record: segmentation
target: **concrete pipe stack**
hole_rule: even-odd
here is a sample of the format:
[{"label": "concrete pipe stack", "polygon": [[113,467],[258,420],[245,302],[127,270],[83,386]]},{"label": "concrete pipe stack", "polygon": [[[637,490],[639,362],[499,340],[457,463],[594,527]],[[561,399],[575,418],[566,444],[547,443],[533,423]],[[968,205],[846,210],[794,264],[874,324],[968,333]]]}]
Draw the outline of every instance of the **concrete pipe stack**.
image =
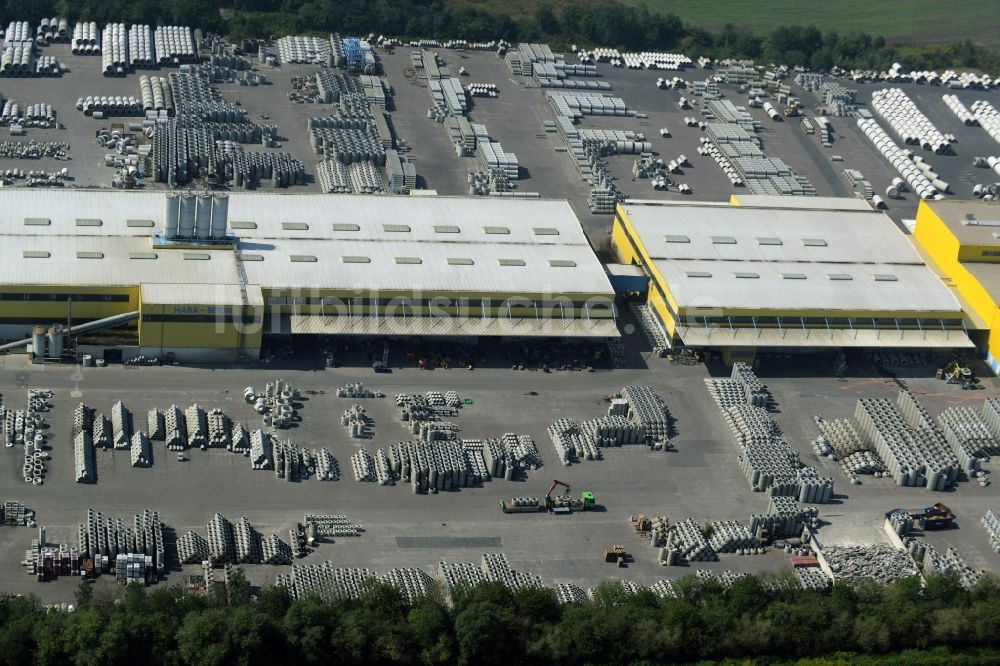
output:
[{"label": "concrete pipe stack", "polygon": [[554,446],[558,457],[563,465],[569,465],[574,458],[588,460],[601,459],[601,452],[592,441],[585,437],[577,423],[570,419],[563,418],[558,420],[548,427],[547,431]]},{"label": "concrete pipe stack", "polygon": [[152,458],[150,442],[146,434],[142,431],[137,431],[132,436],[130,446],[130,453],[131,465],[134,467],[148,467],[152,465]]},{"label": "concrete pipe stack", "polygon": [[718,556],[705,536],[701,526],[692,518],[688,518],[682,521],[672,523],[667,527],[666,548],[667,552],[673,552],[677,559],[689,561],[718,561]]},{"label": "concrete pipe stack", "polygon": [[1000,514],[990,509],[986,511],[981,521],[986,531],[989,538],[991,548],[1000,555]]},{"label": "concrete pipe stack", "polygon": [[127,36],[128,52],[128,65],[130,69],[151,68],[156,61],[153,39],[153,33],[149,25],[143,24],[132,24],[129,29]]},{"label": "concrete pipe stack", "polygon": [[190,27],[186,26],[157,26],[153,38],[154,43],[153,52],[156,56],[158,64],[162,66],[177,65],[182,63],[193,62],[197,61],[197,54]]},{"label": "concrete pipe stack", "polygon": [[179,560],[183,564],[198,564],[208,559],[209,551],[209,544],[201,535],[193,531],[189,531],[179,537],[177,541],[177,551]]},{"label": "concrete pipe stack", "polygon": [[142,100],[133,96],[88,96],[77,100],[77,108],[87,116],[92,116],[96,113],[102,114],[98,118],[105,116],[142,116]]},{"label": "concrete pipe stack", "polygon": [[75,480],[79,483],[96,483],[96,469],[95,452],[91,433],[87,430],[81,429],[74,432],[74,460]]},{"label": "concrete pipe stack", "polygon": [[353,190],[350,177],[347,166],[343,163],[334,159],[327,159],[320,161],[317,165],[317,178],[324,193],[352,193]]},{"label": "concrete pipe stack", "polygon": [[112,416],[113,448],[125,450],[129,448],[132,436],[132,418],[131,414],[121,401],[117,401],[112,407]]},{"label": "concrete pipe stack", "polygon": [[304,522],[309,529],[315,532],[316,537],[352,537],[359,536],[363,529],[362,526],[355,524],[346,515],[328,515],[306,514],[304,517]]},{"label": "concrete pipe stack", "polygon": [[234,562],[236,558],[236,548],[233,524],[221,514],[217,512],[207,526],[208,560],[214,566]]},{"label": "concrete pipe stack", "polygon": [[100,55],[101,51],[100,38],[100,33],[95,22],[77,22],[74,26],[71,42],[71,52],[75,55]]},{"label": "concrete pipe stack", "polygon": [[106,24],[102,37],[102,68],[104,77],[124,77],[129,70],[128,55],[128,35],[125,24],[121,23]]},{"label": "concrete pipe stack", "polygon": [[163,440],[165,436],[165,428],[163,415],[158,409],[154,408],[148,411],[147,416],[147,431],[149,439],[154,440]]},{"label": "concrete pipe stack", "polygon": [[627,401],[629,408],[628,417],[632,422],[641,426],[647,439],[660,442],[669,443],[668,439],[671,419],[665,403],[662,399],[651,387],[643,385],[626,385],[621,392],[621,397]]},{"label": "concrete pipe stack", "polygon": [[262,563],[261,537],[254,529],[246,516],[242,516],[233,528],[234,536],[234,555],[237,563],[256,564]]},{"label": "concrete pipe stack", "polygon": [[347,168],[349,178],[354,192],[364,194],[385,193],[385,184],[379,170],[372,161],[364,160],[349,164]]},{"label": "concrete pipe stack", "polygon": [[951,152],[950,144],[955,141],[954,136],[941,133],[934,125],[918,108],[904,91],[898,88],[876,90],[872,95],[872,107],[878,115],[886,121],[906,144],[918,145],[937,154],[946,154]]},{"label": "concrete pipe stack", "polygon": [[1000,443],[980,414],[967,406],[950,406],[939,415],[937,421],[941,431],[964,470],[972,476],[980,467],[981,461],[1000,451]]},{"label": "concrete pipe stack", "polygon": [[188,445],[186,422],[186,417],[177,405],[171,405],[164,413],[164,420],[165,444],[167,449],[173,451],[182,451],[186,449]]},{"label": "concrete pipe stack", "polygon": [[198,405],[194,404],[184,411],[185,421],[188,444],[191,448],[198,447],[206,448],[208,440],[208,429],[207,416],[204,410]]},{"label": "concrete pipe stack", "polygon": [[942,99],[948,107],[965,126],[976,126],[980,123],[975,116],[959,99],[955,94],[944,94]]},{"label": "concrete pipe stack", "polygon": [[819,567],[797,567],[794,570],[803,589],[812,590],[819,592],[826,592],[831,589],[833,582]]},{"label": "concrete pipe stack", "polygon": [[331,45],[328,39],[306,36],[284,36],[277,41],[279,62],[287,63],[326,64],[331,55]]},{"label": "concrete pipe stack", "polygon": [[272,438],[264,431],[258,429],[250,432],[250,444],[249,457],[251,461],[251,467],[256,470],[273,469],[273,445]]},{"label": "concrete pipe stack", "polygon": [[943,436],[929,419],[924,419],[917,411],[915,399],[903,397],[906,392],[901,390],[900,407],[913,422],[922,422],[919,428],[909,425],[888,399],[859,399],[855,413],[861,432],[870,440],[897,484],[906,486],[923,485],[932,490],[944,490],[955,481],[959,464]]},{"label": "concrete pipe stack", "polygon": [[918,167],[918,163],[927,165],[925,161],[915,162],[906,151],[902,150],[874,120],[858,118],[857,125],[882,155],[884,159],[892,165],[903,178],[911,190],[923,199],[935,198],[940,192],[922,170]]},{"label": "concrete pipe stack", "polygon": [[985,100],[978,100],[972,103],[971,109],[974,115],[981,125],[994,140],[1000,143],[1000,112],[989,102]]},{"label": "concrete pipe stack", "polygon": [[261,563],[271,565],[290,565],[292,562],[292,549],[287,543],[283,541],[275,534],[272,534],[262,540],[261,547]]},{"label": "concrete pipe stack", "polygon": [[763,554],[763,546],[747,525],[731,520],[717,521],[712,524],[711,533],[708,539],[710,545],[716,552],[735,553],[742,555],[747,554]]},{"label": "concrete pipe stack", "polygon": [[230,442],[227,446],[227,449],[234,453],[249,456],[250,450],[250,439],[249,434],[244,426],[240,424],[236,424],[232,429]]},{"label": "concrete pipe stack", "polygon": [[367,481],[375,481],[375,465],[374,460],[370,454],[363,449],[360,449],[351,456],[351,462],[355,478],[358,482]]},{"label": "concrete pipe stack", "polygon": [[923,562],[922,571],[925,576],[937,576],[954,575],[962,587],[968,590],[975,586],[981,577],[983,572],[973,570],[966,562],[957,549],[950,545],[943,555],[931,545],[918,542],[922,547],[923,553]]},{"label": "concrete pipe stack", "polygon": [[207,445],[213,447],[224,447],[231,443],[231,421],[221,410],[216,408],[211,411],[207,416],[207,424],[208,432]]}]

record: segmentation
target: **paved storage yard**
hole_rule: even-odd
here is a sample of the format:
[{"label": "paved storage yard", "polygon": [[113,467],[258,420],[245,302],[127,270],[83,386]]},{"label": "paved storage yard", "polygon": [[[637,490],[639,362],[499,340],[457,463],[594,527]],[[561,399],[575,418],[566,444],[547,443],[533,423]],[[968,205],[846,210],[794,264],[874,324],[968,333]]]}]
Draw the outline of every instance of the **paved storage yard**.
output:
[{"label": "paved storage yard", "polygon": [[[39,524],[47,526],[49,541],[75,542],[75,527],[90,506],[110,516],[129,516],[144,508],[157,509],[168,530],[166,541],[193,528],[200,533],[215,511],[235,520],[245,514],[260,533],[283,536],[306,513],[344,514],[366,528],[362,536],[322,544],[301,563],[331,560],[338,566],[364,566],[382,571],[392,566],[418,566],[434,574],[438,561],[477,561],[482,552],[505,552],[513,569],[540,575],[546,583],[573,582],[585,588],[609,576],[648,584],[695,570],[778,571],[789,567],[785,554],[774,550],[759,556],[720,555],[721,561],[677,567],[659,567],[654,549],[637,539],[627,521],[629,514],[667,515],[673,520],[745,520],[767,509],[767,496],[752,493],[738,466],[736,445],[701,380],[709,375],[704,366],[674,366],[655,358],[649,370],[544,373],[493,368],[472,371],[397,369],[390,375],[374,375],[366,368],[313,369],[111,368],[34,367],[8,356],[0,373],[7,406],[16,408],[23,400],[25,386],[54,389],[49,474],[43,486],[25,485],[19,475],[20,453],[17,447],[0,452],[7,461],[0,472],[0,498],[17,498],[37,511]],[[73,483],[70,432],[73,408],[80,400],[106,414],[118,398],[134,413],[137,429],[148,408],[197,403],[206,409],[219,407],[235,420],[257,428],[260,419],[241,398],[244,385],[259,387],[279,376],[303,391],[302,423],[282,434],[301,446],[328,446],[339,461],[343,477],[337,482],[287,482],[270,471],[252,471],[246,458],[220,450],[191,450],[185,463],[155,441],[152,468],[130,468],[127,451],[97,451],[97,485]],[[896,380],[867,376],[833,379],[819,366],[786,372],[781,362],[766,362],[761,375],[779,404],[776,419],[805,462],[835,479],[835,502],[818,506],[825,540],[863,543],[877,537],[884,512],[895,507],[925,506],[943,500],[958,514],[959,529],[926,537],[934,545],[956,545],[973,568],[1000,569],[979,521],[986,509],[998,505],[996,488],[961,482],[956,491],[943,494],[894,486],[890,480],[865,478],[862,486],[851,486],[835,463],[816,457],[808,443],[816,436],[812,416],[850,417],[857,397],[895,397]],[[391,399],[393,393],[452,389],[471,401],[456,420],[464,437],[496,436],[511,430],[533,436],[546,464],[523,480],[491,480],[480,487],[414,497],[407,483],[389,487],[354,481],[349,458],[358,445],[373,450],[408,438]],[[672,451],[654,452],[637,445],[605,450],[605,459],[561,467],[544,429],[556,418],[590,419],[607,411],[604,397],[628,383],[650,383],[666,401],[678,431]],[[59,601],[70,600],[77,584],[68,577],[38,585],[18,565],[36,530],[6,527],[0,533],[0,571],[7,589]],[[569,483],[575,492],[596,492],[599,511],[563,516],[540,514],[505,515],[497,504],[505,496],[542,496],[553,477]],[[902,379],[933,415],[949,404],[973,403],[998,394],[994,381],[986,380],[987,391],[966,392],[932,379]],[[350,440],[338,417],[353,402],[363,403],[376,421],[373,439]],[[335,397],[335,388],[357,379],[384,391],[391,398],[356,400]],[[623,544],[636,561],[623,570],[602,562],[601,553],[612,544]],[[287,567],[246,566],[254,582],[270,582]],[[184,581],[168,546],[169,582]]]}]

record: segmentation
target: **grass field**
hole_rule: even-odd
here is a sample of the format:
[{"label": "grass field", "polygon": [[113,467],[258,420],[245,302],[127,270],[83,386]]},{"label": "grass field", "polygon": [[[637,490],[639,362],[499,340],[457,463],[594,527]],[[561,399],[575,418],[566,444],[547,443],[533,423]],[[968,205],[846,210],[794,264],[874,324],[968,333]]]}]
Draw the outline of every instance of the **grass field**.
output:
[{"label": "grass field", "polygon": [[728,23],[748,28],[756,34],[765,34],[778,25],[814,25],[822,30],[835,29],[842,33],[861,32],[885,36],[889,41],[914,43],[947,42],[968,38],[981,45],[994,46],[1000,38],[1000,3],[996,0],[830,0],[823,2],[799,0],[628,0],[655,12],[676,14],[687,24],[697,25],[711,30],[718,30]]}]

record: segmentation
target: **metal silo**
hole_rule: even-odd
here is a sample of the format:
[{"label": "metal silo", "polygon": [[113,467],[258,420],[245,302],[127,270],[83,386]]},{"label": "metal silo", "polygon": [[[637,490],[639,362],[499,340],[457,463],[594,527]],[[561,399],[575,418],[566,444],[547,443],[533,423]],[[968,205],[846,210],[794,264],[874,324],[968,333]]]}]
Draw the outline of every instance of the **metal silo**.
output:
[{"label": "metal silo", "polygon": [[178,234],[180,210],[180,198],[178,194],[174,192],[167,192],[165,201],[164,237],[168,239],[175,238]]},{"label": "metal silo", "polygon": [[206,192],[197,195],[196,218],[196,224],[195,237],[199,239],[207,239],[211,237],[212,230],[211,225],[213,202],[212,196]]},{"label": "metal silo", "polygon": [[193,193],[188,192],[181,195],[180,202],[180,209],[178,233],[180,237],[189,238],[195,237],[195,220],[196,198]]},{"label": "metal silo", "polygon": [[59,324],[53,324],[48,330],[48,357],[53,358],[61,357],[63,349],[64,335],[63,327]]},{"label": "metal silo", "polygon": [[228,216],[228,195],[221,193],[215,195],[212,200],[211,235],[212,239],[224,239],[226,235]]},{"label": "metal silo", "polygon": [[40,325],[36,325],[33,330],[32,337],[32,352],[35,357],[42,358],[45,354],[45,329]]}]

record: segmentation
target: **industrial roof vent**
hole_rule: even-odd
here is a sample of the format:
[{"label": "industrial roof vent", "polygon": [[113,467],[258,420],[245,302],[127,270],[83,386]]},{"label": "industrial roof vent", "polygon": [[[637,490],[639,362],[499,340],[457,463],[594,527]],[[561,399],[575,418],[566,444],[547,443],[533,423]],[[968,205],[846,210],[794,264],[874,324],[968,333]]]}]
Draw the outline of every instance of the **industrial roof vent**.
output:
[{"label": "industrial roof vent", "polygon": [[1000,226],[1000,220],[989,219],[985,220],[978,220],[973,213],[967,213],[962,223],[968,226],[991,226],[995,227]]}]

